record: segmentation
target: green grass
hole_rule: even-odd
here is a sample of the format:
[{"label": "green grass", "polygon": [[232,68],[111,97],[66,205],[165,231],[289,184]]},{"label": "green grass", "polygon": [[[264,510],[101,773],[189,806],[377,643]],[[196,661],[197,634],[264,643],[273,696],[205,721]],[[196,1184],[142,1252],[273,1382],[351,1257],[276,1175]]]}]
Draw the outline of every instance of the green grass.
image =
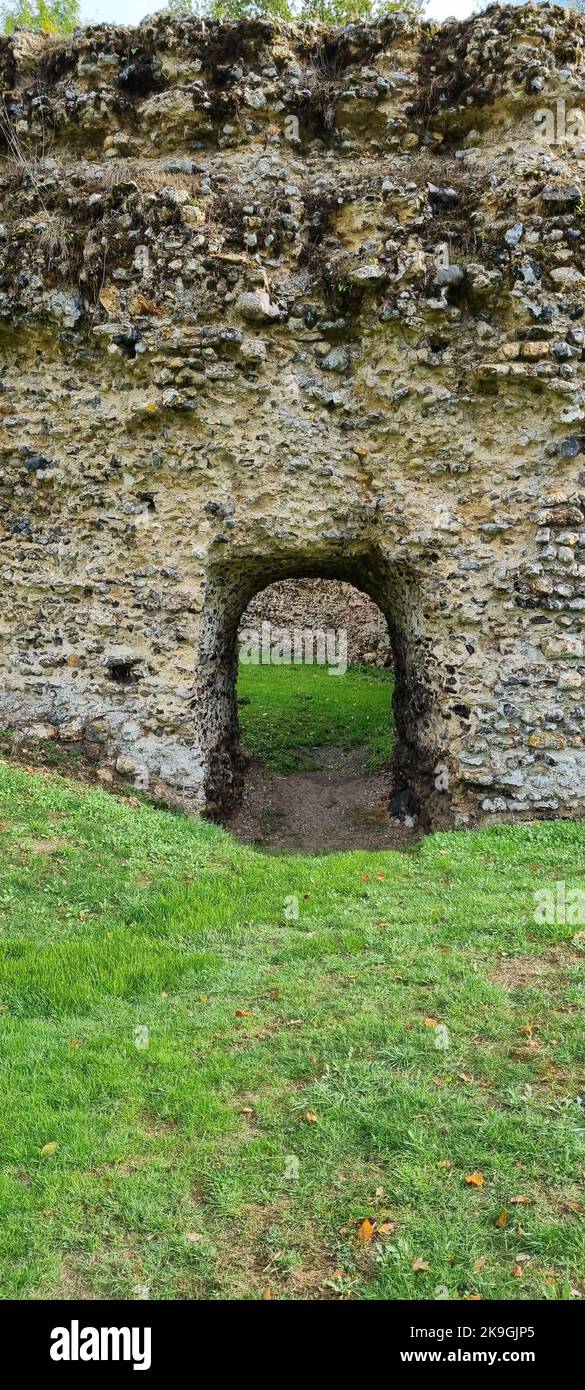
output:
[{"label": "green grass", "polygon": [[[3,1298],[133,1297],[145,1285],[153,1298],[259,1298],[267,1286],[275,1298],[433,1299],[442,1285],[453,1299],[568,1299],[583,1279],[584,1236],[577,1198],[583,1166],[582,1031],[583,946],[573,927],[535,924],[533,892],[559,879],[582,885],[585,826],[564,822],[429,836],[414,853],[346,853],[317,857],[262,855],[200,820],[120,801],[52,774],[36,775],[0,763],[0,1155],[0,1293]],[[359,1240],[358,1222],[392,1222],[385,1237]],[[438,1050],[434,1020],[449,1028],[449,1049]],[[476,1189],[465,1178],[480,1170],[485,1182]]]},{"label": "green grass", "polygon": [[391,755],[393,727],[392,710],[393,676],[390,670],[352,667],[342,676],[330,675],[326,667],[316,665],[278,666],[240,664],[238,682],[239,712],[243,743],[250,753],[269,769],[283,773],[313,769],[317,766],[312,752],[319,747],[334,746],[349,750],[361,747],[367,749],[366,765],[373,771],[385,764]]}]

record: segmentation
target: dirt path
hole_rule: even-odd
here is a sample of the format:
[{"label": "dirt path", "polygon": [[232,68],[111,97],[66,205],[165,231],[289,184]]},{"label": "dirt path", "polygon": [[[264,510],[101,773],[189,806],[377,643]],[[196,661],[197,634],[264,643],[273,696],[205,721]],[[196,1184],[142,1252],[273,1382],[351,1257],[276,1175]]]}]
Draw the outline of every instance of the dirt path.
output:
[{"label": "dirt path", "polygon": [[319,765],[319,771],[282,774],[272,772],[258,763],[252,763],[248,770],[242,804],[226,825],[237,838],[267,850],[312,853],[359,849],[373,850],[413,848],[418,838],[417,831],[405,829],[399,820],[388,816],[387,806],[389,793],[388,773],[370,774],[365,769],[367,749],[348,750],[332,747],[312,750],[311,755]]}]

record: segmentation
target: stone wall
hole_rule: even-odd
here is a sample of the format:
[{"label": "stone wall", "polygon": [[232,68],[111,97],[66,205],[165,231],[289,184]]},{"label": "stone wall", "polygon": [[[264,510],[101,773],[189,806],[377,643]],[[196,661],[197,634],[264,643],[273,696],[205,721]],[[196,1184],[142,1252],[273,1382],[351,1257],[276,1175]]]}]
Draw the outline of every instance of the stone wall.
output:
[{"label": "stone wall", "polygon": [[259,631],[263,622],[269,622],[271,629],[290,631],[295,628],[299,629],[345,631],[347,635],[347,657],[349,664],[363,664],[381,666],[391,665],[392,657],[387,623],[381,611],[373,601],[350,585],[341,582],[322,580],[284,580],[267,588],[253,598],[240,621],[240,634],[246,630]]},{"label": "stone wall", "polygon": [[397,786],[408,786],[434,823],[470,824],[484,817],[582,814],[585,807],[583,612],[585,573],[583,145],[579,120],[558,131],[585,99],[584,18],[544,5],[499,9],[438,27],[395,16],[373,26],[330,31],[258,21],[212,24],[154,16],[135,29],[97,26],[60,41],[22,34],[0,40],[1,132],[6,152],[0,168],[0,511],[3,599],[0,615],[1,717],[5,725],[72,743],[155,794],[216,813],[237,795],[240,776],[234,684],[237,623],[252,596],[272,582],[302,576],[351,582],[377,602],[388,620],[396,662]]}]

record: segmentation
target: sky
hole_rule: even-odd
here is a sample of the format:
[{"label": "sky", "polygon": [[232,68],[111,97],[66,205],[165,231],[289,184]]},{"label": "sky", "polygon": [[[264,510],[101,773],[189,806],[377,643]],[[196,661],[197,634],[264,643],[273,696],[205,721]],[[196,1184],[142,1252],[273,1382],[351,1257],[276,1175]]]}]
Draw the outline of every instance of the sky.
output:
[{"label": "sky", "polygon": [[[130,25],[137,24],[147,14],[165,8],[164,0],[155,0],[149,4],[148,0],[81,0],[81,20],[85,25],[103,20]],[[469,15],[475,6],[476,0],[429,0],[424,17],[441,20],[448,17],[463,18]]]}]

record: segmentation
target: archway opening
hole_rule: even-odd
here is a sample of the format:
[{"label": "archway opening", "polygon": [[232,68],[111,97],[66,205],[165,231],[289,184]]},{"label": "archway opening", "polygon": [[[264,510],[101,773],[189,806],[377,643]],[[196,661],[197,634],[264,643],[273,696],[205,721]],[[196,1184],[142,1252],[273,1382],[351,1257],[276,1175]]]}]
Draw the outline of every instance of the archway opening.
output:
[{"label": "archway opening", "polygon": [[352,585],[332,579],[298,579],[279,581],[256,594],[242,616],[238,633],[239,663],[237,697],[241,747],[245,761],[243,797],[229,825],[238,836],[267,848],[318,852],[333,849],[382,848],[414,828],[415,818],[399,826],[389,812],[393,741],[392,695],[394,686],[391,643],[387,623],[376,602]]},{"label": "archway opening", "polygon": [[[379,795],[388,815],[383,834],[375,842],[390,847],[428,827],[452,823],[448,766],[449,732],[442,699],[442,657],[432,633],[427,630],[420,573],[400,556],[391,560],[378,550],[351,549],[325,538],[315,542],[311,552],[297,550],[288,536],[279,555],[243,549],[208,567],[193,702],[197,706],[201,736],[201,756],[205,777],[205,814],[236,829],[246,777],[250,775],[250,751],[243,745],[241,724],[251,729],[251,707],[238,705],[238,671],[240,667],[242,620],[251,601],[256,600],[255,616],[260,618],[264,592],[282,581],[336,581],[376,604],[376,634],[387,632],[392,654],[392,667],[374,668],[385,672],[386,738],[392,741],[390,760],[370,770],[386,777]],[[334,623],[330,644],[330,666],[344,660]],[[330,684],[351,681],[354,669],[349,661],[345,675],[323,677]],[[256,665],[265,677],[274,666],[287,666],[288,652],[285,641],[284,661],[271,662],[263,674],[261,656]],[[288,630],[294,655],[294,616],[281,624]],[[312,848],[343,848],[345,843],[326,845],[322,840]],[[325,611],[321,605],[318,628],[323,632]],[[263,634],[256,621],[256,639],[261,648]],[[327,821],[328,810],[321,802],[320,817]],[[307,730],[297,746],[312,740]],[[374,665],[364,660],[365,678]],[[359,848],[360,836],[355,834],[352,844]],[[301,658],[305,679],[311,679]],[[362,835],[363,847],[368,847],[368,838]],[[325,666],[327,662],[327,639],[325,635]],[[251,698],[240,689],[239,698]],[[368,653],[371,662],[374,643]]]}]

